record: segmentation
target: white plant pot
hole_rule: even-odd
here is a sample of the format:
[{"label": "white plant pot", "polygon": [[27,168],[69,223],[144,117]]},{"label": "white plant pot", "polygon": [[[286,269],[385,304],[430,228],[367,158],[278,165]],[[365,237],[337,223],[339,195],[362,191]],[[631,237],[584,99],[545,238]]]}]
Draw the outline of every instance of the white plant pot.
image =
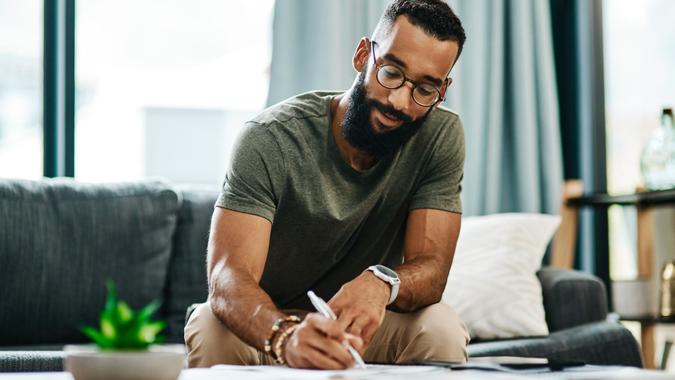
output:
[{"label": "white plant pot", "polygon": [[75,380],[176,380],[185,364],[185,349],[183,345],[175,344],[171,345],[153,345],[146,351],[101,351],[94,345],[68,345],[64,347],[65,354],[64,365],[64,370],[72,373]]}]

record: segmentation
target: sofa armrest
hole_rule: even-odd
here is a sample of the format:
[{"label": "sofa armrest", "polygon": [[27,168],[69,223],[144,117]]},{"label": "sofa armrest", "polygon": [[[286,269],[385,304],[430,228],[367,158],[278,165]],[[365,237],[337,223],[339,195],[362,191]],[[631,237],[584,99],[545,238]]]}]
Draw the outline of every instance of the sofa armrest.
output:
[{"label": "sofa armrest", "polygon": [[513,356],[547,358],[553,361],[578,361],[593,365],[614,365],[642,367],[643,364],[639,345],[631,332],[619,323],[604,321],[600,321],[556,332],[544,337],[523,338],[488,342],[472,343],[467,347],[469,357],[500,356]]},{"label": "sofa armrest", "polygon": [[596,276],[583,272],[549,267],[545,267],[536,272],[542,286],[543,298],[547,324],[551,332],[559,331],[567,328],[597,321],[605,320],[608,312],[605,286]]}]

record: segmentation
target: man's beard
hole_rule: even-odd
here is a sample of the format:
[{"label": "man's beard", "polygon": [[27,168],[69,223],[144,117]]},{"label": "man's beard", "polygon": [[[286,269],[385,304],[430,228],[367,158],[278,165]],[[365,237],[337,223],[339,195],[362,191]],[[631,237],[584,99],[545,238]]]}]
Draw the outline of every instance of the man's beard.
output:
[{"label": "man's beard", "polygon": [[[365,76],[365,70],[359,74],[357,82],[353,87],[350,97],[350,101],[342,124],[342,132],[347,141],[353,146],[368,153],[376,158],[381,159],[391,156],[406,142],[416,134],[428,115],[431,108],[423,116],[413,120],[411,117],[389,106],[367,97],[364,84]],[[380,112],[398,119],[403,122],[400,127],[386,132],[376,133],[370,121],[373,108],[377,108]]]}]

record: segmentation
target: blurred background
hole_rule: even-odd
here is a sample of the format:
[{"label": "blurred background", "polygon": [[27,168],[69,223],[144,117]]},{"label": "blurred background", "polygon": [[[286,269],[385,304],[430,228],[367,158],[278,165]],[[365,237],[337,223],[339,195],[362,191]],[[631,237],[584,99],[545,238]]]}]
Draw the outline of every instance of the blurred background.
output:
[{"label": "blurred background", "polygon": [[[369,36],[388,1],[382,0],[191,0],[0,0],[0,177],[33,179],[68,175],[82,181],[127,181],[160,176],[177,183],[200,183],[218,187],[228,166],[231,147],[245,120],[274,103],[307,90],[347,90],[355,76],[350,59],[360,37]],[[558,212],[564,179],[582,179],[585,191],[613,194],[631,193],[644,184],[640,166],[642,150],[660,125],[662,108],[675,106],[675,0],[452,0],[450,4],[462,20],[468,37],[462,56],[452,73],[454,81],[444,105],[458,112],[465,125],[467,148],[463,202],[467,216],[503,212]],[[629,279],[636,276],[636,212],[634,207],[611,207],[607,214],[583,210],[576,267],[598,274],[602,279]],[[670,225],[664,234],[675,235]]]},{"label": "blurred background", "polygon": [[[153,2],[149,1],[80,0],[75,3],[75,153],[75,175],[78,179],[96,181],[131,180],[160,174],[176,181],[219,183],[226,165],[231,141],[243,121],[267,105],[309,89],[346,89],[354,77],[350,59],[359,37],[370,34],[387,1],[313,1],[279,0],[268,0],[226,1],[210,0]],[[632,192],[640,182],[639,152],[652,131],[658,127],[661,107],[675,104],[675,48],[672,20],[675,3],[668,0],[605,0],[601,2],[601,35],[603,39],[597,47],[604,51],[603,68],[607,187],[610,192]],[[43,136],[44,2],[40,0],[0,0],[0,176],[37,179],[43,175]],[[461,114],[468,130],[477,129],[463,108],[481,108],[484,115],[490,112],[489,100],[473,94],[481,93],[472,76],[493,78],[486,61],[526,48],[546,57],[523,65],[555,74],[555,28],[567,26],[555,18],[565,16],[556,2],[515,1],[453,1],[449,2],[463,20],[469,37],[465,52],[454,72],[447,105]],[[580,35],[580,25],[563,36],[567,44],[592,43],[593,36]],[[555,88],[574,78],[560,77],[545,85]],[[530,83],[513,81],[502,86],[522,87]],[[544,43],[536,41],[535,30],[546,34]],[[483,68],[477,74],[465,72],[476,66]],[[542,74],[534,80],[550,81],[549,75]],[[518,31],[511,23],[522,23],[525,30]],[[506,53],[494,55],[504,44]]]},{"label": "blurred background", "polygon": [[[244,121],[271,104],[305,91],[316,89],[345,90],[355,77],[350,60],[360,36],[369,36],[388,0],[258,0],[236,1],[204,0],[168,0],[161,3],[149,0],[0,0],[0,176],[33,179],[64,174],[85,181],[119,181],[161,176],[176,182],[220,184],[228,164],[231,146]],[[675,75],[674,2],[669,0],[517,0],[457,0],[448,2],[463,20],[468,38],[464,52],[452,74],[454,79],[445,105],[458,112],[464,121],[467,139],[467,157],[464,204],[468,215],[513,211],[558,212],[563,179],[582,178],[587,191],[630,193],[641,185],[640,154],[649,137],[659,126],[661,108],[675,104]],[[609,243],[613,251],[611,271],[618,277],[631,277],[636,269],[626,264],[634,259],[634,210],[616,207],[609,210]],[[595,263],[582,257],[582,265],[593,271]]]}]

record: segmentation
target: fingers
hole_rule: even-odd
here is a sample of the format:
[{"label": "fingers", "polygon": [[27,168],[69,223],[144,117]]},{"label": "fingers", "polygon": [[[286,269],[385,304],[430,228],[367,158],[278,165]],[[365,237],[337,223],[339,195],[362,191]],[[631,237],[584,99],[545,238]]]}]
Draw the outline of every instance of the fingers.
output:
[{"label": "fingers", "polygon": [[367,326],[362,332],[361,337],[363,341],[364,346],[368,346],[370,343],[376,331],[379,327],[379,325],[372,324],[372,325]]},{"label": "fingers", "polygon": [[347,341],[347,335],[342,327],[337,321],[331,320],[313,312],[306,318],[306,322],[311,326],[316,328],[317,334],[308,337],[308,341],[316,349],[322,351],[328,355],[332,356],[342,363],[346,367],[350,367],[354,365],[352,356],[341,342]]},{"label": "fingers", "polygon": [[319,335],[318,339],[313,339],[307,342],[315,351],[321,353],[323,357],[329,358],[337,363],[338,363],[340,369],[353,367],[355,363],[353,358],[346,348],[346,346],[340,342],[332,339],[328,339]]},{"label": "fingers", "polygon": [[347,332],[360,337],[364,337],[363,333],[366,328],[371,324],[371,320],[362,316],[361,316],[354,319],[353,320],[347,329]]},{"label": "fingers", "polygon": [[[364,350],[368,346],[374,334],[379,326],[378,320],[371,317],[364,315],[362,315],[354,319],[352,323],[347,330],[351,334],[358,336],[362,339],[362,345]],[[361,351],[361,349],[357,349],[357,350]]]},{"label": "fingers", "polygon": [[[288,361],[288,364],[293,367],[299,368],[334,369],[334,370],[347,368],[350,367],[341,362],[324,351],[315,347],[316,344],[309,342],[307,338],[301,336],[293,342],[289,342],[289,348],[286,349],[296,352],[295,359]],[[323,339],[329,340],[324,337]]]},{"label": "fingers", "polygon": [[363,347],[364,349],[364,341],[361,337],[351,334],[347,333],[349,334],[346,334],[346,339],[341,343],[345,346],[350,345],[358,351],[360,352]]},{"label": "fingers", "polygon": [[311,351],[308,353],[307,360],[310,368],[322,369],[337,370],[347,368],[349,368],[331,357],[322,352],[318,351]]},{"label": "fingers", "polygon": [[309,315],[292,336],[286,347],[288,362],[292,367],[335,369],[342,369],[355,366],[353,358],[342,342],[353,340],[340,326],[337,322],[314,313]]},{"label": "fingers", "polygon": [[338,317],[337,321],[343,330],[347,332],[351,332],[348,329],[353,323],[356,316],[354,313],[344,312],[338,313]]},{"label": "fingers", "polygon": [[331,320],[322,316],[317,313],[309,313],[305,319],[305,322],[311,325],[315,328],[320,331],[327,336],[331,338],[336,340],[341,341],[345,338],[345,329],[340,322]]}]

